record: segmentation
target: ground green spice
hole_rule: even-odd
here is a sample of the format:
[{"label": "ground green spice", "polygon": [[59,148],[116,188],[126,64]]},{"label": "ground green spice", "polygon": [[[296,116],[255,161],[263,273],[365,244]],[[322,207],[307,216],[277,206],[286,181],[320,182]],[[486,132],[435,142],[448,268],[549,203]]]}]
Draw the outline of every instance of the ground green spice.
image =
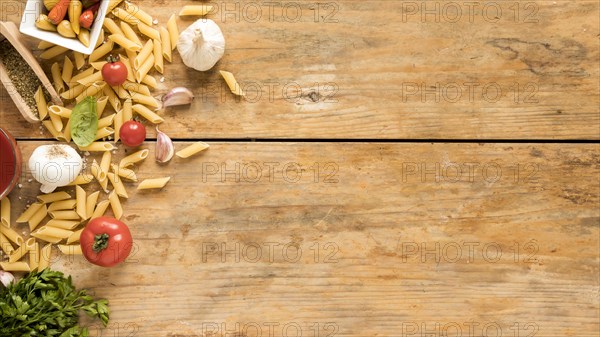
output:
[{"label": "ground green spice", "polygon": [[[32,69],[7,39],[0,41],[0,61],[4,64],[7,74],[14,86],[14,90],[16,90],[35,115],[39,117],[39,114],[34,97],[36,91],[41,84],[39,79]],[[46,89],[42,86],[47,102],[50,96]],[[7,90],[11,90],[9,87]]]}]

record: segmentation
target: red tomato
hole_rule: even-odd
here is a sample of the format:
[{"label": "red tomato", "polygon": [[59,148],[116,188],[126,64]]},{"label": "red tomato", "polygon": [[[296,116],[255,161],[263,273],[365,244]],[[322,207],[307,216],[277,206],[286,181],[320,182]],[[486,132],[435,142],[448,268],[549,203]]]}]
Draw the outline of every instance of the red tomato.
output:
[{"label": "red tomato", "polygon": [[118,57],[108,56],[108,61],[102,68],[102,75],[104,80],[108,85],[113,86],[118,86],[124,83],[127,78],[128,71],[125,65],[120,61]]},{"label": "red tomato", "polygon": [[132,249],[133,242],[129,228],[122,222],[114,218],[106,217],[100,217],[91,220],[82,232],[80,239],[80,244],[84,257],[90,262],[97,265],[105,267],[112,267],[124,261],[129,255]]},{"label": "red tomato", "polygon": [[123,124],[120,129],[120,138],[123,144],[130,147],[136,147],[141,145],[144,141],[146,136],[146,132],[145,128],[141,123],[134,121],[128,121]]}]

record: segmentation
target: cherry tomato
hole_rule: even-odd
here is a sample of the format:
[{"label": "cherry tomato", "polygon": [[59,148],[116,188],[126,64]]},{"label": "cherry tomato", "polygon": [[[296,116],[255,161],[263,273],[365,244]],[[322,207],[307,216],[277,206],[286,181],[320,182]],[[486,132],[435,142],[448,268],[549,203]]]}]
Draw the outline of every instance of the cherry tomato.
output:
[{"label": "cherry tomato", "polygon": [[128,121],[123,124],[120,129],[120,138],[123,144],[130,147],[136,147],[141,145],[144,141],[146,136],[146,132],[145,128],[141,123],[134,121]]},{"label": "cherry tomato", "polygon": [[131,253],[133,242],[130,231],[126,224],[114,218],[106,217],[98,217],[90,221],[82,232],[80,238],[80,244],[84,257],[90,262],[99,266],[108,267],[114,266],[124,261]]},{"label": "cherry tomato", "polygon": [[118,86],[124,83],[127,78],[128,72],[127,67],[120,61],[118,57],[109,56],[107,59],[108,62],[103,66],[101,72],[104,80],[108,85],[113,86]]}]

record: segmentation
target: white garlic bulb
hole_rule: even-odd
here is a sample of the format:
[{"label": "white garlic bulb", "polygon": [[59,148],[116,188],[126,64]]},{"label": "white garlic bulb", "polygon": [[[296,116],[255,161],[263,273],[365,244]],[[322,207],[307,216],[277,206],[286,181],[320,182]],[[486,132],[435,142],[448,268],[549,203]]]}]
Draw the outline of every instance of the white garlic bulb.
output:
[{"label": "white garlic bulb", "polygon": [[35,180],[42,184],[40,189],[42,193],[51,193],[58,187],[65,186],[74,180],[79,174],[83,167],[83,162],[81,156],[69,145],[46,145],[40,146],[34,150],[29,160],[29,169]]},{"label": "white garlic bulb", "polygon": [[224,53],[225,47],[225,39],[218,25],[213,20],[207,19],[199,19],[187,28],[180,34],[177,46],[178,51],[185,65],[194,69],[201,71],[206,71],[210,69],[220,60]]}]

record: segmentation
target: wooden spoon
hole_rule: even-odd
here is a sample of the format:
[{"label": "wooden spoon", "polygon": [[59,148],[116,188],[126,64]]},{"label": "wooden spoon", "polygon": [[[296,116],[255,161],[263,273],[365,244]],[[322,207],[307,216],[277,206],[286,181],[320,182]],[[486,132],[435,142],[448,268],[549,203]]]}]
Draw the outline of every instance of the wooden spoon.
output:
[{"label": "wooden spoon", "polygon": [[[12,22],[6,22],[0,21],[0,41],[7,39],[31,68],[37,76],[42,84],[50,95],[52,103],[58,105],[63,105],[62,101],[32,53],[23,43],[21,39],[21,34],[18,30],[17,26]],[[40,120],[26,103],[17,90],[12,89],[14,86],[8,75],[4,65],[0,60],[0,79],[19,110],[25,119],[31,123],[39,122]]]}]

